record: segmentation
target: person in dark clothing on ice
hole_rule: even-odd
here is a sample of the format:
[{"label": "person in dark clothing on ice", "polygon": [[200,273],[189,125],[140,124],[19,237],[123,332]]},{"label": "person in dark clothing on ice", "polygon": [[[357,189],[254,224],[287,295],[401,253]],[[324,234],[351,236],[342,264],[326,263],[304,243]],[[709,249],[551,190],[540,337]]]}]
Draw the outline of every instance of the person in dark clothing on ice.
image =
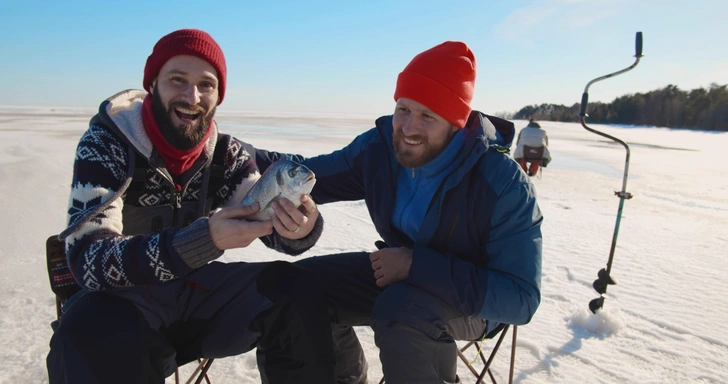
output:
[{"label": "person in dark clothing on ice", "polygon": [[[448,41],[418,54],[398,76],[394,97],[396,103],[394,114],[376,119],[376,127],[358,136],[349,145],[330,154],[309,158],[296,158],[316,173],[317,181],[311,196],[317,204],[363,199],[385,247],[375,252],[358,252],[306,258],[295,262],[319,275],[332,310],[337,383],[366,383],[367,363],[352,326],[371,325],[387,384],[457,382],[455,340],[474,340],[499,331],[499,323],[528,324],[540,304],[542,216],[537,204],[535,187],[508,153],[515,131],[512,123],[471,109],[476,73],[475,54],[462,42]],[[290,208],[286,201],[276,209]]]},{"label": "person in dark clothing on ice", "polygon": [[143,90],[122,91],[103,102],[77,146],[68,214],[68,227],[58,236],[65,240],[68,263],[74,278],[82,289],[67,301],[51,341],[47,364],[50,383],[163,383],[177,366],[201,358],[215,358],[241,354],[257,347],[259,369],[263,383],[334,383],[334,361],[328,310],[315,275],[296,265],[281,261],[268,263],[216,262],[226,249],[244,248],[259,237],[267,247],[295,256],[311,248],[320,236],[324,224],[313,201],[304,195],[301,208],[279,213],[274,219],[259,222],[247,221],[246,217],[257,212],[260,206],[239,206],[242,198],[262,174],[254,159],[268,154],[218,131],[213,115],[225,96],[226,66],[222,49],[208,33],[188,28],[170,33],[157,41],[144,67]]}]

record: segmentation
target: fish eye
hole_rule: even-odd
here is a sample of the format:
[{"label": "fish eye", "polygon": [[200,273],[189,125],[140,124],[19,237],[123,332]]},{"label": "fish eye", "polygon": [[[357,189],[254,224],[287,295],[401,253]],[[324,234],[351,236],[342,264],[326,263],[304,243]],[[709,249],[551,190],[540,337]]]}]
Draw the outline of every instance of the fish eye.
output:
[{"label": "fish eye", "polygon": [[296,171],[292,169],[290,170],[288,170],[288,176],[292,178],[294,178],[296,174]]}]

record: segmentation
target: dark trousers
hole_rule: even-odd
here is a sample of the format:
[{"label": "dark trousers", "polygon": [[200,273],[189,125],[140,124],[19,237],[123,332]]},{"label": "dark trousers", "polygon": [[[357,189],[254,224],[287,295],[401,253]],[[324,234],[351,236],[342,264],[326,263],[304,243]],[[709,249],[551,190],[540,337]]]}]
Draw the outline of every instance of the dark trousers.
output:
[{"label": "dark trousers", "polygon": [[284,262],[268,263],[210,263],[184,278],[157,285],[119,289],[112,292],[90,292],[71,299],[50,342],[51,349],[46,362],[51,383],[161,383],[177,366],[202,357],[215,358],[237,355],[258,347],[258,363],[263,383],[334,383],[334,361],[328,307],[322,296],[320,285],[313,274],[300,267]]},{"label": "dark trousers", "polygon": [[460,312],[454,305],[445,302],[428,292],[405,282],[399,282],[383,288],[377,287],[369,259],[369,253],[361,252],[306,258],[295,263],[317,274],[322,285],[326,298],[333,310],[332,319],[333,325],[337,383],[358,384],[366,382],[366,360],[360,344],[351,326],[371,325],[375,333],[375,342],[379,348],[383,371],[387,384],[456,382],[456,340],[473,340],[481,337],[486,327],[486,322]]}]

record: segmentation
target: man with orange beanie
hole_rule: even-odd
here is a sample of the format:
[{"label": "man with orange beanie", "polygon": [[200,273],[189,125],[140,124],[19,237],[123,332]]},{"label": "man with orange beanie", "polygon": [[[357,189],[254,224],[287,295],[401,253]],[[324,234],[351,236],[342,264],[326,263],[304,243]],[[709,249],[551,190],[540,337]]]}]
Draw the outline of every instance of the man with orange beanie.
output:
[{"label": "man with orange beanie", "polygon": [[241,354],[258,347],[258,362],[262,383],[334,383],[334,366],[328,310],[315,275],[293,264],[280,261],[268,263],[224,263],[216,261],[226,249],[243,248],[259,238],[267,247],[295,256],[311,248],[321,235],[323,222],[312,199],[303,195],[301,208],[280,213],[269,221],[246,221],[260,206],[239,206],[242,199],[262,174],[254,159],[267,153],[218,131],[214,118],[215,108],[224,100],[226,85],[226,62],[221,48],[207,32],[183,28],[166,35],[156,43],[144,66],[143,90],[124,90],[103,102],[77,146],[68,213],[68,226],[58,237],[64,241],[69,268],[75,281],[64,287],[63,310],[52,337],[47,362],[50,383],[163,383],[177,366],[202,358],[215,358]]},{"label": "man with orange beanie", "polygon": [[370,325],[374,330],[386,384],[459,382],[456,371],[456,340],[474,340],[499,332],[501,324],[528,324],[540,303],[542,220],[532,183],[508,153],[515,131],[512,123],[471,109],[476,73],[475,54],[463,42],[447,41],[417,55],[399,75],[394,94],[395,114],[376,119],[376,127],[358,136],[351,144],[330,154],[300,160],[318,175],[311,195],[317,204],[348,200],[364,200],[382,242],[377,242],[378,250],[314,257],[295,262],[319,275],[332,312],[337,378],[338,383],[366,383],[367,364],[352,326]]}]

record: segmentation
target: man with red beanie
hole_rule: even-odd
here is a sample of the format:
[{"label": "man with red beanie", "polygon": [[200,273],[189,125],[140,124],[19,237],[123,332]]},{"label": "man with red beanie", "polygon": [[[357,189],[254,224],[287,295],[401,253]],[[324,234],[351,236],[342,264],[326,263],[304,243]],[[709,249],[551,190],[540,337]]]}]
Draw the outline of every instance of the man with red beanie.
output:
[{"label": "man with red beanie", "polygon": [[513,123],[470,109],[477,71],[474,53],[462,42],[447,41],[417,55],[399,75],[394,94],[395,114],[376,119],[376,127],[358,136],[351,144],[330,154],[309,158],[296,158],[317,174],[317,182],[311,194],[316,204],[364,199],[375,227],[383,241],[376,244],[379,250],[314,257],[295,262],[319,275],[332,312],[337,379],[339,383],[366,383],[367,364],[352,326],[370,325],[374,330],[386,384],[459,382],[456,372],[456,340],[474,340],[495,335],[506,324],[527,324],[540,304],[542,220],[532,183],[508,154],[514,135]]},{"label": "man with red beanie", "polygon": [[245,218],[257,212],[260,206],[239,206],[242,199],[264,170],[255,163],[268,164],[269,154],[218,131],[213,114],[225,96],[226,64],[222,49],[208,33],[193,29],[182,29],[162,37],[154,47],[144,67],[143,90],[124,90],[103,102],[77,146],[68,214],[68,226],[58,237],[64,241],[68,264],[76,283],[68,287],[60,320],[55,325],[47,362],[50,383],[163,383],[177,366],[202,358],[216,358],[241,354],[256,347],[262,383],[334,383],[331,331],[327,306],[315,275],[289,262],[255,263],[223,263],[215,261],[226,249],[245,248],[257,238],[269,247],[290,255],[299,255],[314,245],[321,233],[324,224],[312,199],[303,195],[300,208],[282,201],[273,220],[249,221]]}]

